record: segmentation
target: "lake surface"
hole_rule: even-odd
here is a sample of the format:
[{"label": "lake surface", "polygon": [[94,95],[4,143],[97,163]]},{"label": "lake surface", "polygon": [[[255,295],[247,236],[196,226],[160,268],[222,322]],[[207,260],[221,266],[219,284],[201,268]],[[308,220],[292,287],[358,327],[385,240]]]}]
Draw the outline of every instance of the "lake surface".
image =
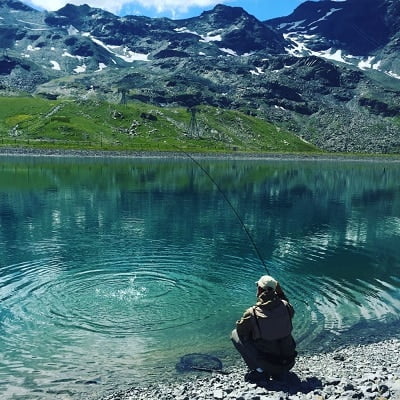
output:
[{"label": "lake surface", "polygon": [[[4,157],[0,157],[0,396],[2,400],[14,399],[47,400],[87,399],[135,384],[173,377],[179,356],[193,352],[215,354],[228,366],[239,360],[228,338],[235,322],[255,299],[255,281],[268,271],[280,281],[296,310],[294,325],[300,351],[323,350],[351,341],[365,340],[378,332],[382,338],[398,331],[400,304],[400,163],[333,161],[235,160],[198,160],[219,187],[220,191],[206,173],[190,159],[125,159]],[[261,262],[253,245],[228,201],[243,221],[266,265]]]}]

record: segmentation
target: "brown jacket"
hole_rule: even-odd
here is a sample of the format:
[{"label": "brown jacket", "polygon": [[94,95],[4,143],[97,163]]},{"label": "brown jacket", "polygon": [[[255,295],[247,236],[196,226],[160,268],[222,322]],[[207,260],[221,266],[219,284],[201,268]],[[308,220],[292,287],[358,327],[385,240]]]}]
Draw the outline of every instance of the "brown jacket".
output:
[{"label": "brown jacket", "polygon": [[274,293],[267,293],[263,292],[259,297],[256,305],[246,310],[242,317],[236,324],[236,329],[239,336],[245,341],[253,341],[257,349],[261,352],[271,356],[271,358],[281,358],[294,357],[296,353],[295,350],[295,342],[291,334],[292,330],[292,319],[294,314],[294,310],[291,304],[287,301],[280,298]]}]

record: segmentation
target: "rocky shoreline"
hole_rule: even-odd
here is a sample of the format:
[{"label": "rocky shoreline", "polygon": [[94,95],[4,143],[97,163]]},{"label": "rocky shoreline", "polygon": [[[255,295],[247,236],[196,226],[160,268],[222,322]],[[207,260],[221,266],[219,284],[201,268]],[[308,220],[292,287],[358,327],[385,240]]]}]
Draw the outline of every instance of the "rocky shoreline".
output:
[{"label": "rocky shoreline", "polygon": [[323,161],[335,161],[342,160],[353,161],[400,162],[400,157],[397,155],[383,155],[361,154],[323,153],[246,153],[239,152],[227,153],[187,153],[184,151],[137,151],[89,150],[43,149],[20,147],[0,147],[0,156],[21,156],[42,157],[46,156],[51,157],[76,157],[99,158],[168,158],[172,159],[177,158],[188,158],[189,155],[195,158],[223,159],[242,160],[307,160],[314,161],[318,160]]},{"label": "rocky shoreline", "polygon": [[220,399],[243,400],[315,400],[338,399],[400,400],[400,337],[374,343],[346,346],[331,352],[305,355],[300,355],[294,368],[286,377],[279,381],[271,381],[263,383],[258,386],[244,382],[243,376],[246,371],[244,366],[238,366],[225,371],[229,374],[189,372],[184,381],[180,381],[137,387],[103,397],[99,400],[207,400]]}]

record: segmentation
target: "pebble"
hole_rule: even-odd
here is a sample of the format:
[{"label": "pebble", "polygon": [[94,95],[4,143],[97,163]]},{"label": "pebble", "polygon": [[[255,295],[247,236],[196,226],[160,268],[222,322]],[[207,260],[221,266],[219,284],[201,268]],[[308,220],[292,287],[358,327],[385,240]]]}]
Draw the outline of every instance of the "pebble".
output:
[{"label": "pebble", "polygon": [[280,381],[270,381],[263,386],[243,382],[246,370],[241,364],[228,370],[229,375],[213,374],[194,377],[188,372],[186,382],[172,382],[155,384],[149,387],[137,387],[121,392],[105,396],[99,400],[201,400],[218,400],[222,399],[237,400],[350,400],[354,399],[367,400],[400,400],[400,339],[394,338],[385,341],[363,345],[350,346],[328,353],[299,355],[295,366],[285,379]]}]

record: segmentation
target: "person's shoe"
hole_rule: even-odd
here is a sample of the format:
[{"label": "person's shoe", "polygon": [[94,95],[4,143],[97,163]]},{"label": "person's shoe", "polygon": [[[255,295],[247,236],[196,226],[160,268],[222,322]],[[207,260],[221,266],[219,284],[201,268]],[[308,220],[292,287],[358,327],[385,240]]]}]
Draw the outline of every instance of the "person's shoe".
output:
[{"label": "person's shoe", "polygon": [[256,384],[258,383],[267,381],[269,378],[270,377],[266,375],[265,372],[260,372],[255,369],[245,374],[244,380],[247,382]]}]

